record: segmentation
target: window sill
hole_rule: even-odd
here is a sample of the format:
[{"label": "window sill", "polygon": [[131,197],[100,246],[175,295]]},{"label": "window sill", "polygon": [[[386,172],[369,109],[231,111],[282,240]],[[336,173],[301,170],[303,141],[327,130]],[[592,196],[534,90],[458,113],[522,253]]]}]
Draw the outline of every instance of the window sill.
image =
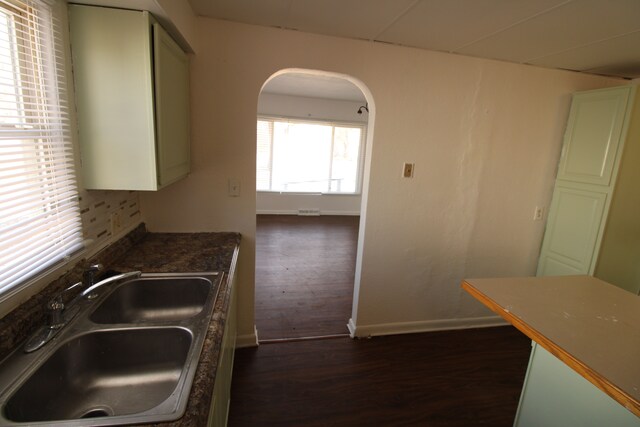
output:
[{"label": "window sill", "polygon": [[284,195],[307,196],[361,196],[362,194],[361,192],[355,193],[331,193],[309,192],[287,192],[277,191],[261,190],[257,190],[256,193],[261,194],[275,194]]}]

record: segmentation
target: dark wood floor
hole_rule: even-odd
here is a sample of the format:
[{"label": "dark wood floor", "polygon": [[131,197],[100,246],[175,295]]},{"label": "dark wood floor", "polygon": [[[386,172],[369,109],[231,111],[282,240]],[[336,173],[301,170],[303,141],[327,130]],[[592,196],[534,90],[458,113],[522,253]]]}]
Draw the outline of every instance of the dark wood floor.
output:
[{"label": "dark wood floor", "polygon": [[356,426],[512,426],[530,352],[530,341],[515,329],[507,327],[401,335],[359,340],[343,338],[270,344],[237,350],[233,375],[229,427]]},{"label": "dark wood floor", "polygon": [[346,325],[351,315],[359,217],[349,216],[325,216],[315,217],[268,215],[258,215],[256,238],[256,272],[255,319],[259,340],[306,337],[348,333]]}]

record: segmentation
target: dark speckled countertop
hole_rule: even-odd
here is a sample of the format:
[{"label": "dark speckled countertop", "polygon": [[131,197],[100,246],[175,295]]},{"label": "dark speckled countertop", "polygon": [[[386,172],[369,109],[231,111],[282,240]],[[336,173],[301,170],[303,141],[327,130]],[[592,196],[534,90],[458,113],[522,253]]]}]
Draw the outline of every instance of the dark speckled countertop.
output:
[{"label": "dark speckled countertop", "polygon": [[148,233],[111,267],[115,270],[122,271],[139,270],[150,273],[224,271],[229,272],[234,252],[239,243],[240,237],[239,233]]},{"label": "dark speckled countertop", "polygon": [[151,424],[157,426],[203,426],[207,424],[222,339],[231,293],[229,278],[233,276],[241,238],[239,233],[226,232],[216,233],[148,233],[143,223],[124,237],[90,259],[81,261],[67,273],[52,282],[45,288],[0,320],[0,361],[32,334],[34,330],[45,322],[44,304],[71,284],[80,280],[85,269],[91,264],[100,263],[107,269],[125,272],[139,269],[144,273],[185,272],[224,272],[215,305],[190,393],[185,414],[178,421],[163,423]]}]

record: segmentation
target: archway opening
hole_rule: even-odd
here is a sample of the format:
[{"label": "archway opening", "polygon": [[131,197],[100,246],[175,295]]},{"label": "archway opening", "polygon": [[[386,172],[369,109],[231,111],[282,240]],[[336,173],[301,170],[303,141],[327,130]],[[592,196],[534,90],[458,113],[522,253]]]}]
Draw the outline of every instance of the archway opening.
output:
[{"label": "archway opening", "polygon": [[363,236],[369,164],[373,131],[374,105],[369,91],[361,82],[350,76],[313,70],[287,69],[274,74],[265,83],[260,93],[257,112],[256,173],[256,266],[255,321],[261,342],[281,340],[347,335],[357,312],[357,305],[360,250]]}]

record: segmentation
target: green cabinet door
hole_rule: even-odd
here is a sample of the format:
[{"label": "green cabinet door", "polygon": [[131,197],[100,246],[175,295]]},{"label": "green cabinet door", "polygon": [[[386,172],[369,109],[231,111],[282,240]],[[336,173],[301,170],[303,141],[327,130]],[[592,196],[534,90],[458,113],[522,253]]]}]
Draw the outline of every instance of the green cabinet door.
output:
[{"label": "green cabinet door", "polygon": [[574,95],[564,141],[562,156],[560,161],[557,179],[608,186],[610,184],[617,151],[620,143],[628,100],[631,92],[631,87],[617,88],[579,93]]},{"label": "green cabinet door", "polygon": [[589,274],[602,219],[607,194],[599,192],[556,186],[549,214],[548,222],[538,267],[537,276],[544,276]]},{"label": "green cabinet door", "polygon": [[154,71],[157,143],[158,185],[161,188],[178,180],[188,174],[190,170],[189,123],[190,119],[189,110],[189,70],[188,57],[176,43],[159,24],[153,23],[154,47]]}]

